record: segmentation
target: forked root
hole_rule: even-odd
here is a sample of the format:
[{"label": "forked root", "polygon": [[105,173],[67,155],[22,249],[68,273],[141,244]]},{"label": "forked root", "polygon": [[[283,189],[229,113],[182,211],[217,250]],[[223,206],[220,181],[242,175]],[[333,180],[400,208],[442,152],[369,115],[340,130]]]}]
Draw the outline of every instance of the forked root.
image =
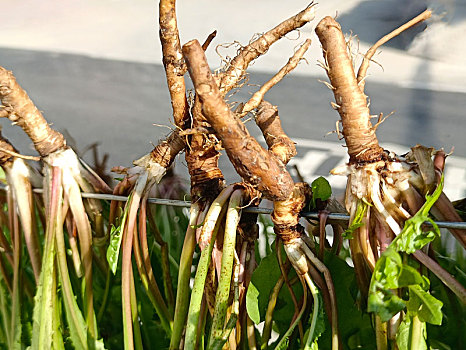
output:
[{"label": "forked root", "polygon": [[[324,275],[324,279],[330,296],[330,306],[331,312],[328,316],[332,325],[332,350],[338,350],[339,346],[338,325],[338,320],[335,293],[330,273],[326,266],[318,259],[306,243],[303,227],[299,223],[299,214],[304,207],[311,198],[312,192],[308,184],[304,183],[296,183],[288,199],[274,202],[274,210],[272,216],[272,220],[274,224],[274,232],[283,242],[286,254],[298,274],[304,277],[313,296],[316,303],[316,292],[314,283],[309,274],[309,263]],[[314,304],[314,313],[319,305]]]},{"label": "forked root", "polygon": [[275,200],[286,198],[291,190],[293,181],[282,165],[260,146],[256,140],[250,136],[245,127],[224,102],[214,78],[212,75],[202,48],[197,40],[193,40],[183,46],[183,53],[185,57],[190,75],[197,93],[202,103],[202,111],[208,121],[215,130],[236,170],[245,181],[257,187],[267,197]]},{"label": "forked root", "polygon": [[222,97],[236,85],[244,75],[248,66],[253,60],[267,52],[271,45],[290,32],[303,26],[310,21],[314,19],[315,13],[314,3],[311,2],[307,7],[296,15],[287,19],[272,29],[266,32],[248,45],[242,48],[238,54],[230,63],[226,69],[221,75],[220,90]]}]

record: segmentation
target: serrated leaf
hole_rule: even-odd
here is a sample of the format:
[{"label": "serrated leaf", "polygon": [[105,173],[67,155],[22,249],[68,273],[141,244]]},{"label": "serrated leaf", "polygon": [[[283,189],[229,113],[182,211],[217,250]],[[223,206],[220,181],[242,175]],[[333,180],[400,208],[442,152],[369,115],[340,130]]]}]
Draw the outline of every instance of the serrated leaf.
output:
[{"label": "serrated leaf", "polygon": [[[429,218],[429,211],[438,199],[443,189],[443,175],[441,181],[432,195],[426,195],[426,201],[419,211],[411,218],[406,221],[402,231],[391,244],[396,245],[396,250],[405,252],[410,254],[420,249],[433,240],[438,237],[440,237],[440,231],[437,225],[433,220]],[[424,231],[422,226],[425,221],[432,223],[432,228]]]},{"label": "serrated leaf", "polygon": [[[405,308],[406,303],[391,290],[399,287],[399,278],[402,274],[403,266],[401,257],[393,248],[389,247],[382,255],[377,262],[372,276],[369,289],[368,306],[368,312],[373,312],[377,313],[383,322],[387,321],[397,313]],[[413,279],[408,270],[408,274],[405,274],[404,279],[406,281]]]},{"label": "serrated leaf", "polygon": [[429,282],[427,278],[422,276],[416,269],[408,265],[402,265],[401,272],[398,278],[398,288],[410,286],[414,285],[418,285],[425,288],[428,288]]},{"label": "serrated leaf", "polygon": [[54,337],[54,326],[53,322],[55,315],[56,303],[56,291],[55,287],[56,279],[55,259],[56,249],[53,233],[56,229],[57,222],[55,221],[59,201],[61,198],[61,185],[59,182],[60,177],[52,177],[52,185],[49,211],[49,215],[46,232],[46,239],[44,251],[42,267],[39,281],[34,298],[33,321],[33,325],[31,347],[34,349],[51,349]]},{"label": "serrated leaf", "polygon": [[331,187],[329,183],[326,179],[322,177],[319,177],[313,181],[311,185],[312,193],[312,200],[315,207],[315,201],[316,199],[320,199],[321,201],[325,201],[330,198],[330,197],[332,193]]},{"label": "serrated leaf", "polygon": [[91,345],[91,349],[98,350],[106,350],[103,339],[95,339]]},{"label": "serrated leaf", "polygon": [[443,305],[443,303],[421,288],[416,285],[409,287],[409,294],[410,298],[407,304],[408,312],[413,315],[417,315],[422,322],[427,322],[436,325],[441,325],[443,316],[441,309]]},{"label": "serrated leaf", "polygon": [[368,301],[368,312],[374,312],[381,318],[382,322],[385,322],[392,318],[393,316],[405,308],[406,306],[405,302],[390,290],[388,289],[379,288],[369,294]]},{"label": "serrated leaf", "polygon": [[[412,315],[415,310],[423,311],[423,321],[441,322],[441,302],[423,290],[429,288],[429,280],[421,275],[415,268],[403,263],[399,251],[413,253],[440,235],[437,225],[428,217],[429,211],[441,194],[443,186],[443,177],[432,196],[426,195],[426,202],[416,214],[406,222],[402,232],[396,237],[377,262],[371,279],[371,283],[369,288],[368,311],[377,313],[381,318],[383,322],[387,321],[406,306],[405,302],[390,290],[405,287],[410,287],[410,297],[417,298],[409,301]],[[422,226],[425,221],[430,221],[434,227],[430,230],[424,231]]]},{"label": "serrated leaf", "polygon": [[389,247],[381,256],[377,262],[373,274],[372,279],[378,282],[386,288],[393,289],[398,288],[398,278],[401,273],[402,265],[402,260],[400,255],[393,249]]}]

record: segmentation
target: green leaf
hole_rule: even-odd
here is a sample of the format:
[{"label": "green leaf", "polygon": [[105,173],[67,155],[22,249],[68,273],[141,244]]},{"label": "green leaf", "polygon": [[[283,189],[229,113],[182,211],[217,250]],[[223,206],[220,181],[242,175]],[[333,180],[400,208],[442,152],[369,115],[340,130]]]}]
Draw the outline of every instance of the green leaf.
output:
[{"label": "green leaf", "polygon": [[424,290],[418,286],[414,285],[409,287],[409,295],[410,297],[407,306],[409,314],[413,315],[417,315],[422,322],[427,322],[436,325],[441,325],[443,315],[441,310],[443,303]]},{"label": "green leaf", "polygon": [[[402,232],[397,236],[381,256],[377,262],[371,279],[371,283],[369,288],[368,311],[377,313],[383,322],[387,321],[398,312],[404,309],[407,304],[391,290],[403,287],[410,287],[409,311],[413,314],[419,314],[421,321],[437,324],[441,324],[441,302],[423,290],[429,288],[429,280],[421,275],[417,270],[407,264],[403,264],[401,256],[398,252],[412,253],[419,249],[439,236],[440,232],[436,224],[428,217],[429,211],[441,194],[443,186],[443,176],[441,181],[432,196],[426,195],[426,202],[414,216],[406,222]],[[425,221],[430,221],[434,227],[430,230],[424,231],[422,226]],[[420,316],[421,310],[423,317]]]},{"label": "green leaf", "polygon": [[[421,321],[436,324],[441,324],[442,316],[441,309],[442,303],[431,295],[422,289],[429,287],[429,282],[427,278],[422,276],[416,269],[408,265],[402,263],[401,256],[390,246],[382,255],[376,264],[369,289],[368,308],[368,312],[375,312],[380,316],[382,321],[385,322],[407,306],[412,315],[419,315]],[[407,304],[391,290],[408,286],[410,291],[410,298]]]},{"label": "green leaf", "polygon": [[248,289],[246,297],[246,306],[248,314],[251,319],[255,324],[259,324],[261,322],[261,318],[259,308],[259,292],[255,285],[251,282],[248,287]]},{"label": "green leaf", "polygon": [[428,288],[429,284],[429,279],[425,278],[414,268],[408,265],[402,265],[401,272],[398,278],[398,288],[410,286],[414,285],[418,285],[424,288]]},{"label": "green leaf", "polygon": [[[399,279],[405,266],[403,266],[401,256],[390,246],[382,255],[377,262],[371,279],[371,283],[369,288],[368,307],[368,312],[373,312],[377,313],[383,322],[387,321],[397,313],[405,308],[406,303],[391,290],[399,287]],[[404,282],[416,281],[416,277],[412,274],[412,270],[407,269],[403,277]]]},{"label": "green leaf", "polygon": [[[49,220],[47,224],[46,237],[42,267],[38,285],[34,299],[33,320],[33,326],[31,348],[36,349],[48,349],[52,348],[52,341],[54,338],[54,327],[53,322],[55,315],[56,308],[53,306],[57,304],[56,297],[56,273],[55,260],[56,248],[53,236],[53,232],[57,223],[52,219],[56,216],[56,212],[51,212]],[[58,203],[58,194],[50,200]]]},{"label": "green leaf", "polygon": [[406,315],[403,320],[399,327],[396,337],[396,342],[399,350],[413,350],[413,343],[417,344],[415,348],[417,350],[426,350],[428,349],[426,341],[426,327],[425,323],[420,323],[421,330],[420,339],[413,339],[413,328],[414,324],[412,316]]},{"label": "green leaf", "polygon": [[[288,288],[284,285],[281,289],[278,298],[277,303],[275,307],[274,314],[275,327],[276,327],[278,333],[283,334],[289,327],[294,315],[295,311],[295,307],[291,296]],[[291,286],[297,300],[300,300],[303,294],[303,289],[301,283],[295,283]],[[294,269],[290,269],[288,276],[288,280],[290,281],[296,278],[296,273]]]},{"label": "green leaf", "polygon": [[260,264],[253,274],[248,289],[246,296],[246,306],[249,317],[257,324],[264,320],[265,314],[269,300],[269,297],[272,290],[281,274],[275,251],[262,260]]},{"label": "green leaf", "polygon": [[368,301],[368,312],[375,312],[381,318],[382,322],[385,322],[392,318],[393,316],[405,308],[406,306],[405,302],[390,290],[388,289],[378,288],[377,290],[373,291],[369,294]]},{"label": "green leaf", "polygon": [[[129,205],[126,205],[121,222],[115,226],[112,226],[110,236],[110,243],[107,249],[106,257],[113,274],[115,274],[117,269],[120,250],[122,239],[122,235],[127,216],[129,208]],[[131,194],[128,199],[127,203],[131,203]]]},{"label": "green leaf", "polygon": [[380,283],[386,288],[393,289],[398,287],[398,278],[401,273],[402,265],[402,260],[400,255],[393,249],[389,247],[381,256],[377,262],[373,274],[372,279]]},{"label": "green leaf", "polygon": [[0,275],[0,332],[0,349],[6,349],[10,342],[9,337],[9,332],[8,334],[10,322],[9,317],[10,319],[10,312],[11,304],[9,296],[9,292],[7,291],[5,286],[3,282],[3,277],[4,276]]},{"label": "green leaf", "polygon": [[326,179],[322,177],[319,177],[313,181],[311,185],[312,193],[312,202],[315,208],[316,200],[316,199],[320,199],[321,201],[325,201],[330,198],[330,197],[332,193],[331,187],[329,183]]},{"label": "green leaf", "polygon": [[[426,201],[419,211],[411,218],[405,222],[403,230],[392,243],[392,245],[396,245],[396,250],[405,252],[410,254],[420,249],[428,243],[434,240],[435,238],[440,237],[440,230],[433,220],[429,218],[429,212],[431,208],[437,200],[442,192],[443,186],[443,175],[441,181],[432,195],[426,195]],[[424,231],[422,227],[423,223],[427,221],[432,224],[432,228]]]},{"label": "green leaf", "polygon": [[[318,295],[319,301],[319,308],[314,331],[312,337],[310,341],[310,346],[303,348],[306,350],[318,350],[318,340],[324,332],[326,328],[325,323],[325,318],[323,306],[323,302],[320,291]],[[311,312],[308,322],[308,326],[310,326],[312,321],[312,314]],[[309,329],[306,332],[304,339],[308,339]]]},{"label": "green leaf", "polygon": [[[346,261],[328,252],[325,256],[324,262],[330,271],[334,284],[337,304],[338,314],[343,316],[339,318],[339,331],[344,349],[376,349],[375,336],[369,315],[359,309],[355,294],[353,297],[352,290],[356,294],[357,287],[355,277],[354,268],[349,266]],[[331,349],[331,340],[332,342],[330,322],[325,316],[326,328],[324,332],[318,340],[320,349]]]},{"label": "green leaf", "polygon": [[363,225],[362,221],[367,211],[367,209],[369,205],[366,201],[359,200],[358,202],[356,211],[355,216],[353,220],[347,230],[345,230],[343,234],[343,238],[349,239],[353,239],[353,234],[357,229]]}]

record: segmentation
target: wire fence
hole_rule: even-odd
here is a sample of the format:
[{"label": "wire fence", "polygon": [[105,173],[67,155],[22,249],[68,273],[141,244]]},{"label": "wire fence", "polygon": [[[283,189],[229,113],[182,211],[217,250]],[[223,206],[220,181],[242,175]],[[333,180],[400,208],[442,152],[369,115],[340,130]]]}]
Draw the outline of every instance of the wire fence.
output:
[{"label": "wire fence", "polygon": [[[177,200],[158,198],[149,198],[147,202],[154,204],[189,208],[191,205],[190,201]],[[127,201],[129,197],[109,194],[87,193],[82,192],[82,198],[107,200],[122,201]],[[455,229],[461,229],[466,230],[466,222],[453,222],[437,221],[435,222],[440,228]],[[341,213],[329,213],[327,217],[327,221],[339,221],[348,222],[350,218],[349,215]],[[246,207],[242,211],[259,214],[272,214],[273,209],[261,207]],[[306,218],[319,220],[319,212],[302,212],[301,216]],[[43,189],[34,189],[34,193],[43,193]],[[432,226],[431,222],[425,222],[426,225]]]}]

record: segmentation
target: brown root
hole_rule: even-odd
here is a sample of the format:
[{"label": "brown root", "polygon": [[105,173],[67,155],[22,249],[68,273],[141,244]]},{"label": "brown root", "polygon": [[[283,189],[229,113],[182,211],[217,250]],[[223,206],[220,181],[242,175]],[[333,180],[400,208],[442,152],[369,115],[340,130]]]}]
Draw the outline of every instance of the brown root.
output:
[{"label": "brown root", "polygon": [[274,86],[278,83],[289,73],[296,67],[311,44],[311,40],[307,39],[289,60],[285,66],[281,68],[279,72],[275,75],[258,90],[249,100],[243,107],[241,112],[239,116],[242,117],[251,111],[257,108],[261,103],[266,93]]},{"label": "brown root", "polygon": [[[186,160],[191,181],[191,196],[193,201],[201,200],[206,203],[212,202],[218,195],[225,185],[224,177],[218,166],[220,154],[218,150],[220,148],[219,141],[214,134],[210,133],[194,133],[189,139],[189,146],[186,151]],[[196,130],[203,129],[210,131],[212,129],[202,112],[202,104],[197,94],[191,111],[192,117],[192,129]]]},{"label": "brown root", "polygon": [[312,3],[296,15],[287,19],[272,29],[268,31],[252,42],[248,45],[242,48],[238,54],[230,63],[227,69],[222,75],[220,86],[220,93],[224,96],[239,82],[244,75],[247,67],[253,60],[267,52],[270,46],[277,41],[290,32],[303,26],[310,21],[314,19],[314,4]]},{"label": "brown root", "polygon": [[274,233],[282,240],[285,245],[296,238],[300,238],[303,230],[298,223],[299,219],[299,214],[310,199],[312,194],[312,191],[310,187],[307,183],[296,183],[288,198],[284,200],[274,202],[274,210],[271,218],[274,225]]},{"label": "brown root", "polygon": [[12,73],[0,66],[0,99],[4,106],[4,109],[7,113],[7,117],[14,123],[20,126],[30,138],[39,154],[44,157],[58,150],[66,147],[65,139],[62,134],[52,129],[24,90],[20,87]]},{"label": "brown root", "polygon": [[159,35],[162,46],[163,58],[163,62],[165,69],[168,87],[170,95],[175,125],[184,130],[189,120],[188,105],[186,95],[186,88],[184,78],[186,71],[186,66],[182,56],[176,15],[175,0],[161,0],[159,4],[159,22],[160,28]]},{"label": "brown root", "polygon": [[209,35],[206,39],[202,45],[202,49],[205,51],[206,51],[208,47],[213,40],[216,36],[217,34],[217,30],[214,30],[213,32],[209,34]]},{"label": "brown root", "polygon": [[9,141],[4,138],[1,134],[1,129],[0,131],[0,166],[7,164],[12,162],[14,157],[11,152],[16,153],[17,153],[16,149],[11,145]]},{"label": "brown root", "polygon": [[183,46],[183,52],[196,92],[202,103],[203,114],[216,132],[237,172],[245,181],[257,187],[267,197],[273,200],[279,200],[287,198],[293,187],[293,182],[290,175],[274,156],[263,149],[254,138],[250,136],[247,130],[240,120],[231,112],[221,96],[219,89],[212,75],[202,48],[197,40],[193,40]]},{"label": "brown root", "polygon": [[390,40],[409,28],[431,17],[433,11],[427,10],[414,18],[383,37],[376,42],[367,52],[364,57],[360,67],[358,71],[357,77],[357,81],[359,85],[361,92],[364,92],[366,74],[369,66],[370,61],[373,56],[378,48]]},{"label": "brown root", "polygon": [[340,115],[343,127],[343,132],[351,162],[372,162],[381,159],[384,150],[379,146],[374,129],[370,121],[370,113],[367,103],[366,98],[359,88],[350,58],[347,51],[347,45],[339,24],[331,17],[327,16],[319,22],[316,28],[316,32],[322,45],[325,60],[328,67],[327,73],[333,88],[337,110]]},{"label": "brown root", "polygon": [[168,168],[174,160],[177,154],[182,151],[185,147],[185,142],[183,138],[179,134],[179,130],[175,130],[164,140],[160,141],[158,145],[152,150],[151,154],[152,160],[156,162],[165,168]]},{"label": "brown root", "polygon": [[285,166],[291,158],[297,154],[295,144],[285,133],[282,128],[280,119],[277,107],[265,101],[260,104],[256,119],[256,123],[260,128],[268,146],[269,152],[273,153]]}]

